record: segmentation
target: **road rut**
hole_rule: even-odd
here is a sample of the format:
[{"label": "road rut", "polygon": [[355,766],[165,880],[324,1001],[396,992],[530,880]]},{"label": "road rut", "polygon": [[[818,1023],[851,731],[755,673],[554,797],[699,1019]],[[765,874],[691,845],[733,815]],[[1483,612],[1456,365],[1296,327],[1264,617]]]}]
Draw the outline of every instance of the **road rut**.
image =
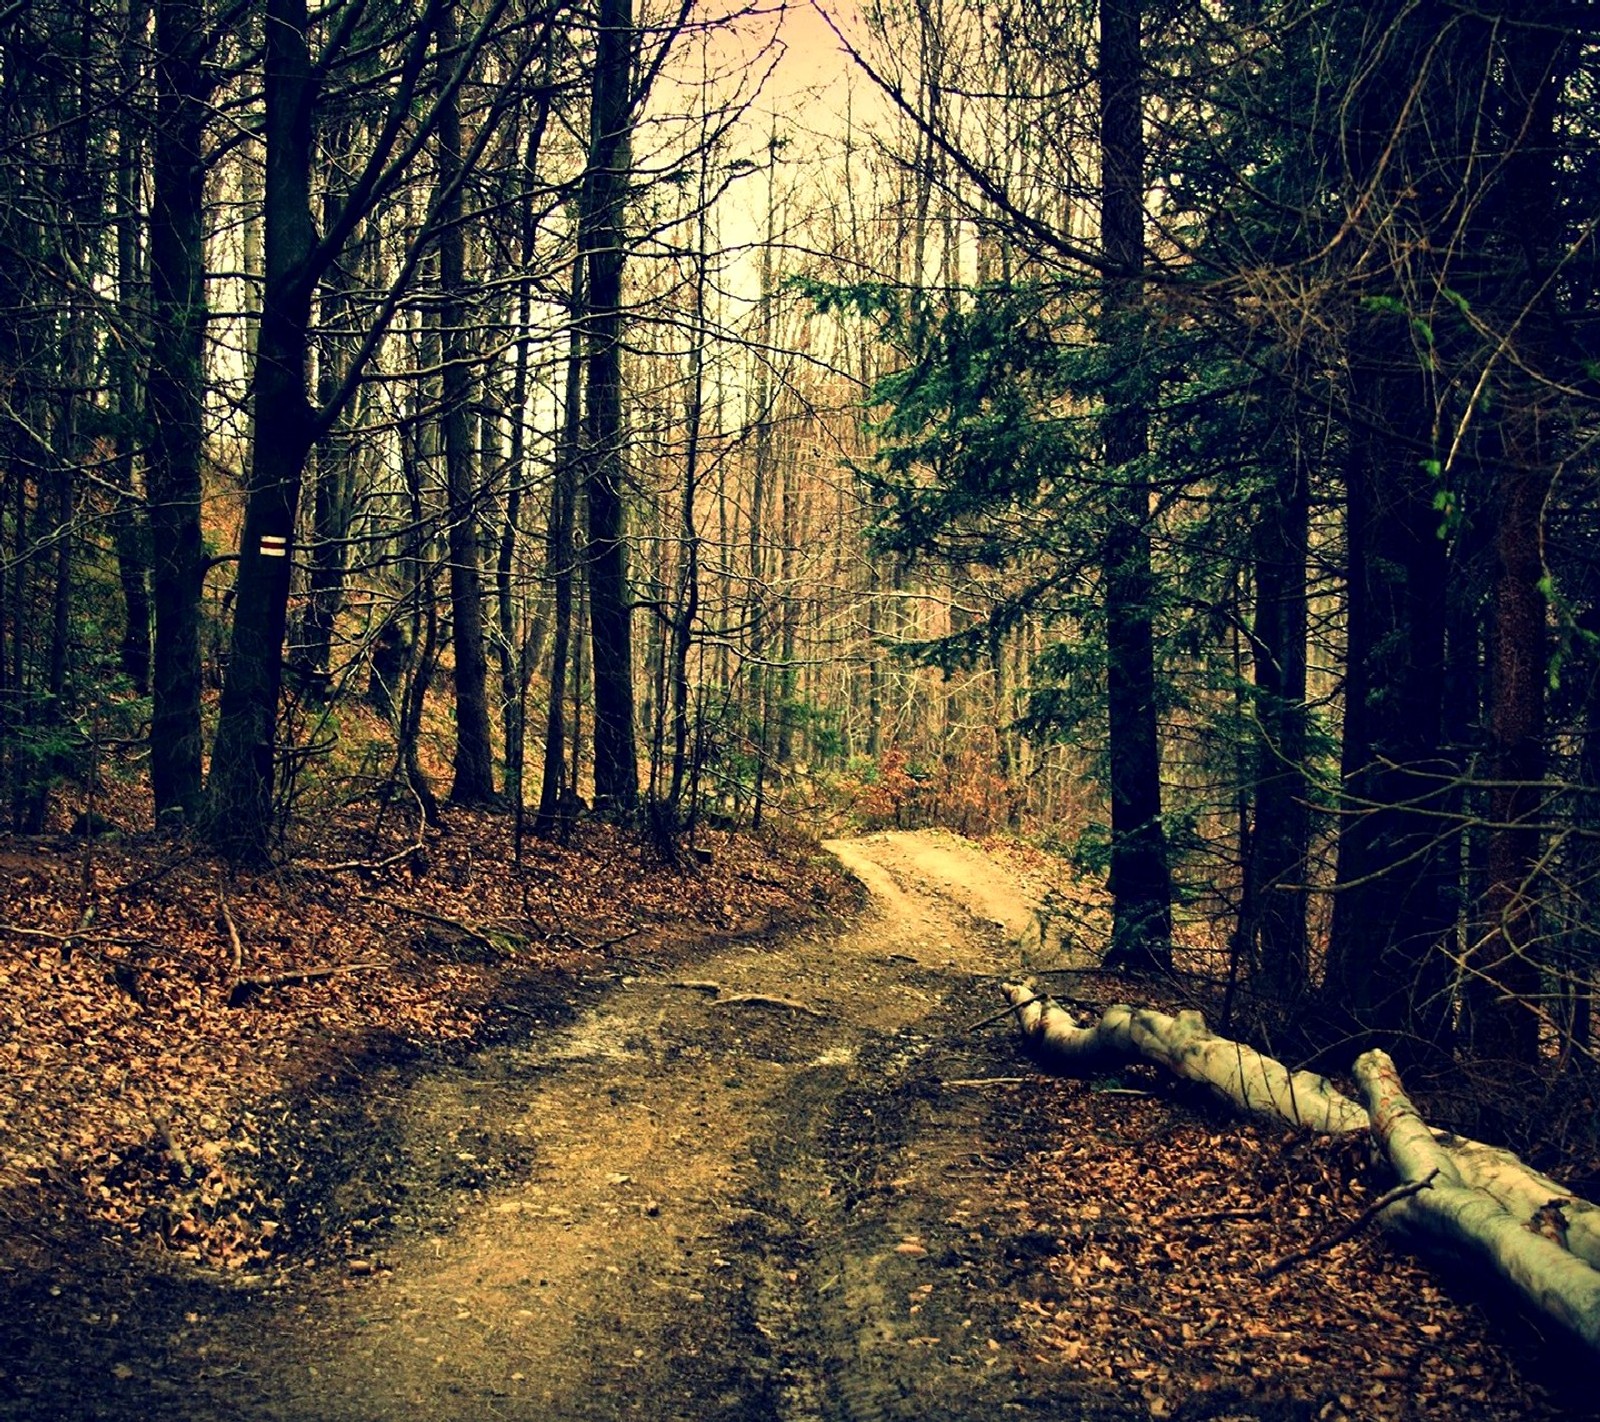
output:
[{"label": "road rut", "polygon": [[986,1084],[1020,1071],[1004,1030],[969,1030],[995,1007],[994,978],[1012,965],[1026,908],[1020,889],[991,861],[953,837],[882,835],[831,846],[871,895],[854,922],[724,946],[686,966],[641,962],[596,986],[575,1018],[553,1003],[524,1004],[528,1034],[452,1068],[364,1080],[367,1122],[380,1121],[328,1207],[353,1223],[336,1255],[253,1289],[193,1276],[145,1279],[140,1328],[57,1326],[56,1345],[101,1349],[82,1395],[19,1416],[280,1419],[284,1422],[389,1422],[393,1419],[783,1419],[975,1419],[1018,1410],[1106,1418],[1132,1415],[1103,1393],[1039,1396],[1014,1340],[1016,1300],[1028,1292],[1029,1254],[1000,1186],[1033,1126],[1015,1119],[1015,1096]]}]

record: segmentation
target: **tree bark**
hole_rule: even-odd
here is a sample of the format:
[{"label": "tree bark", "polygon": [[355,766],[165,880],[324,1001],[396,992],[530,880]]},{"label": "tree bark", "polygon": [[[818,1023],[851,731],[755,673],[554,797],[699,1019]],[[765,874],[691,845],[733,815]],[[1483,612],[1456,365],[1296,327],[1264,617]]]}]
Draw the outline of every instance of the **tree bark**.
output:
[{"label": "tree bark", "polygon": [[[1148,420],[1133,372],[1110,397],[1101,435],[1111,491],[1102,566],[1106,626],[1111,817],[1110,888],[1113,900],[1113,936],[1105,966],[1117,971],[1153,972],[1170,970],[1172,929],[1167,848],[1161,818],[1160,755],[1155,689],[1154,586],[1149,535],[1149,485],[1139,465],[1149,452]],[[1121,348],[1124,364],[1137,363],[1143,299],[1145,184],[1139,0],[1101,0],[1099,61],[1102,243],[1108,271],[1102,303],[1102,342]]]},{"label": "tree bark", "polygon": [[306,0],[267,0],[265,35],[265,280],[252,402],[256,430],[241,543],[234,620],[208,787],[209,838],[214,846],[234,859],[264,857],[272,828],[277,714],[295,518],[304,466],[316,432],[306,384],[316,234],[311,218],[311,125],[314,85],[308,48]]},{"label": "tree bark", "polygon": [[579,249],[587,271],[583,318],[586,351],[585,482],[588,529],[587,555],[595,719],[594,748],[596,809],[626,820],[637,808],[639,787],[634,708],[631,598],[629,585],[622,394],[622,281],[625,259],[625,211],[631,166],[632,87],[632,0],[599,0],[591,111],[590,150],[580,198]]},{"label": "tree bark", "polygon": [[484,642],[483,581],[480,550],[478,502],[469,416],[474,357],[466,327],[464,202],[461,181],[462,131],[457,89],[445,67],[465,62],[456,55],[456,0],[449,0],[442,7],[437,41],[442,92],[439,104],[439,190],[441,323],[443,347],[442,392],[443,445],[448,493],[451,623],[453,642],[456,740],[450,801],[459,805],[486,805],[495,800],[487,688],[488,666]]},{"label": "tree bark", "polygon": [[205,302],[204,277],[204,137],[212,82],[204,68],[204,13],[197,0],[155,0],[157,98],[153,148],[149,254],[152,341],[145,394],[150,437],[146,466],[154,637],[152,666],[151,785],[157,821],[196,818],[202,806],[201,651],[201,603],[205,566],[201,527]]}]

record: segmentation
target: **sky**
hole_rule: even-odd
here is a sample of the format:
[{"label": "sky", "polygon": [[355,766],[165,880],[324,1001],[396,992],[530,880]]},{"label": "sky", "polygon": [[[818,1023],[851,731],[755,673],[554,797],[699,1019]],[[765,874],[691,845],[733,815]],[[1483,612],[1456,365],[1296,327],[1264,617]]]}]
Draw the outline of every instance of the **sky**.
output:
[{"label": "sky", "polygon": [[[811,0],[792,0],[781,19],[780,38],[785,51],[763,97],[773,101],[812,97],[812,101],[823,105],[842,104],[841,92],[852,62],[842,48],[838,37]],[[852,7],[829,4],[829,13],[844,16]],[[834,21],[848,34],[852,31],[848,19],[838,18]]]}]

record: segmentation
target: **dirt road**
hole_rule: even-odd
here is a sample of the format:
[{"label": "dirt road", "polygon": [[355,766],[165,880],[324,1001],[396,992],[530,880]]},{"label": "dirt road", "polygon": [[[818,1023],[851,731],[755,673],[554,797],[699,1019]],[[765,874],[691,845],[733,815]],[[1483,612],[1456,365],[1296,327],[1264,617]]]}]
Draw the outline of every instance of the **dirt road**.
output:
[{"label": "dirt road", "polygon": [[[251,1281],[166,1271],[128,1278],[120,1308],[90,1288],[91,1260],[39,1276],[27,1357],[15,1358],[0,1399],[0,1417],[311,1419],[650,1419],[977,1418],[1038,1404],[1014,1345],[1015,1287],[1026,1287],[1029,1242],[1011,1235],[994,1167],[1016,1153],[1012,1095],[983,1085],[1019,1069],[1007,1034],[966,1028],[994,1008],[993,976],[1012,964],[1026,909],[1015,882],[971,845],[943,835],[879,835],[830,847],[866,884],[871,899],[853,924],[731,946],[685,964],[639,963],[591,988],[576,1012],[556,997],[517,1004],[527,1035],[449,1068],[361,1064],[358,1120],[285,1113],[279,1145],[292,1165],[296,1140],[342,1141],[364,1154],[333,1170],[320,1208],[345,1226],[316,1264]],[[1129,1416],[1091,1393],[1071,1402],[1074,1416]]]}]

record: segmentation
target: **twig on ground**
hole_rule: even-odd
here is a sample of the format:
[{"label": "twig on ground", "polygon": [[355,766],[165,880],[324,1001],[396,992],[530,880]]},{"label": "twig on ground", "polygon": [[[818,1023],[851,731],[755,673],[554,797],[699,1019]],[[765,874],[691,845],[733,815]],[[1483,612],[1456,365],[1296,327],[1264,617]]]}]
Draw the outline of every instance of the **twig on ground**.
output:
[{"label": "twig on ground", "polygon": [[0,923],[0,933],[10,934],[22,937],[42,938],[56,942],[70,942],[81,935],[77,932],[64,932],[26,927],[8,923]]},{"label": "twig on ground", "polygon": [[45,939],[59,944],[61,957],[64,961],[70,958],[74,946],[81,941],[86,941],[96,916],[93,903],[85,906],[78,928],[68,932],[26,927],[9,923],[0,923],[0,934],[12,934],[20,937]]},{"label": "twig on ground", "polygon": [[330,874],[355,871],[378,872],[405,861],[420,852],[426,853],[426,842],[420,838],[413,843],[390,855],[378,860],[361,860],[357,859],[335,862],[303,861],[294,865],[299,871],[316,874]]},{"label": "twig on ground", "polygon": [[219,905],[220,915],[229,939],[231,954],[231,972],[236,977],[242,972],[243,950],[241,938],[227,902],[225,885],[219,881]]},{"label": "twig on ground", "polygon": [[23,938],[37,938],[61,944],[91,946],[97,950],[107,947],[135,947],[147,949],[164,949],[170,945],[144,936],[93,930],[93,918],[89,923],[67,932],[28,927],[0,921],[0,937],[10,934]]},{"label": "twig on ground", "polygon": [[564,937],[577,948],[584,952],[596,954],[602,953],[636,936],[644,931],[644,927],[640,925],[594,944],[589,944],[569,931],[559,929],[554,936]]},{"label": "twig on ground", "polygon": [[984,1088],[996,1086],[1027,1084],[1032,1078],[1020,1076],[1005,1076],[1003,1077],[961,1078],[941,1079],[940,1086],[950,1088]]},{"label": "twig on ground", "polygon": [[1261,1268],[1257,1276],[1263,1282],[1271,1279],[1293,1267],[1350,1240],[1367,1228],[1384,1209],[1427,1188],[1439,1172],[1434,1168],[1422,1179],[1397,1186],[1373,1201],[1357,1218],[1338,1230]]},{"label": "twig on ground", "polygon": [[233,984],[228,997],[228,1007],[237,1007],[243,1005],[262,991],[278,987],[303,985],[351,972],[377,970],[386,965],[373,961],[362,961],[302,970],[287,971],[239,979]]},{"label": "twig on ground", "polygon": [[1022,1008],[1034,1003],[1048,1001],[1048,994],[1037,994],[1020,1002],[1010,1004],[1005,1008],[984,1017],[959,1029],[964,1033],[975,1031],[1011,1016]]},{"label": "twig on ground", "polygon": [[361,901],[383,905],[394,909],[401,913],[444,927],[451,928],[477,941],[492,952],[499,953],[504,950],[504,945],[498,942],[487,932],[463,921],[410,905],[400,900],[374,895],[360,895]]},{"label": "twig on ground", "polygon": [[719,1005],[734,1006],[766,1006],[795,1012],[820,1019],[824,1017],[823,1013],[803,1003],[791,999],[758,993],[742,993],[717,998]]},{"label": "twig on ground", "polygon": [[1222,1209],[1159,1218],[1151,1222],[1158,1225],[1179,1226],[1189,1226],[1233,1220],[1259,1220],[1270,1219],[1270,1209],[1266,1206]]}]

